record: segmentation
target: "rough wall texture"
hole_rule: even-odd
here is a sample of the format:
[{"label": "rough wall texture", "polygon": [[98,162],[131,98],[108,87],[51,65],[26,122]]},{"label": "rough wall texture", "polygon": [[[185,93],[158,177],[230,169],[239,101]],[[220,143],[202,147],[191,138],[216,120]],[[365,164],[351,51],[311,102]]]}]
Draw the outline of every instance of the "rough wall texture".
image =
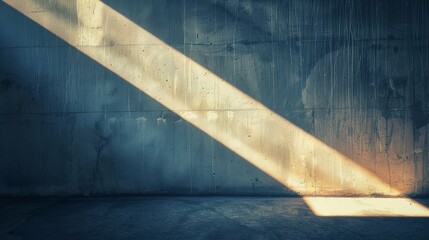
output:
[{"label": "rough wall texture", "polygon": [[[429,191],[429,19],[429,1],[303,1],[299,0],[283,1],[158,0],[132,1],[105,0],[104,3],[280,115],[343,154],[404,194],[427,195]],[[286,187],[174,113],[76,49],[4,3],[0,4],[0,194],[26,195],[31,194],[133,194],[156,193],[206,194],[296,194],[295,190]],[[294,161],[286,158],[279,163],[279,168]],[[322,187],[314,194],[333,194]],[[119,46],[133,50],[135,46],[123,44]]]}]

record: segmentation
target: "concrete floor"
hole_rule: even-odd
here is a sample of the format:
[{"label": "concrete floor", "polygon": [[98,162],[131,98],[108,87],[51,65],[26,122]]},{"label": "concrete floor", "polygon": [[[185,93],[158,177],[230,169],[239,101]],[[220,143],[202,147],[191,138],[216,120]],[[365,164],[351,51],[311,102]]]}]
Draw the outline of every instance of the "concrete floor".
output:
[{"label": "concrete floor", "polygon": [[[315,216],[301,198],[217,197],[115,197],[111,198],[0,198],[0,239],[161,239],[324,239],[429,239],[429,218],[397,217],[321,217]],[[424,205],[428,206],[429,200],[419,200]]]}]

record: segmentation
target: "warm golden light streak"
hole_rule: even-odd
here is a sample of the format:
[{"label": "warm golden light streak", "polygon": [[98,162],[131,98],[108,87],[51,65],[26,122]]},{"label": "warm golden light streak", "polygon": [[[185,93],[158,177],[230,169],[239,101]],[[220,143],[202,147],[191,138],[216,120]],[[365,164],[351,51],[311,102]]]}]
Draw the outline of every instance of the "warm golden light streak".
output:
[{"label": "warm golden light streak", "polygon": [[107,68],[212,137],[290,189],[302,195],[357,195],[364,196],[375,194],[394,196],[403,195],[402,191],[392,188],[366,169],[270,110],[238,89],[154,36],[99,0],[61,0],[57,1],[35,0],[22,1],[16,0],[3,0],[8,4]]},{"label": "warm golden light streak", "polygon": [[346,217],[350,216],[377,217],[383,216],[384,217],[429,217],[429,210],[424,206],[410,199],[406,198],[355,198],[333,197],[304,197],[304,200],[316,215],[321,216],[332,217],[337,216]]}]

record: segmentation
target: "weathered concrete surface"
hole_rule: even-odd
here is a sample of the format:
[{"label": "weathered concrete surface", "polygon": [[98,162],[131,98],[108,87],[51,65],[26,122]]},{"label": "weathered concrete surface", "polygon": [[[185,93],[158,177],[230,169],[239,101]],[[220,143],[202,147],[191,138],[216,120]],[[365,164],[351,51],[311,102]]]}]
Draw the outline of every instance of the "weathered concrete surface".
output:
[{"label": "weathered concrete surface", "polygon": [[[20,224],[16,225],[12,228],[8,228],[2,237],[6,240],[23,239],[59,239],[63,240],[72,239],[220,239],[363,239],[427,239],[429,218],[375,217],[316,217],[308,208],[301,198],[254,198],[236,197],[232,198],[222,197],[155,197],[143,198],[139,197],[127,198],[119,197],[115,198],[66,198],[49,207],[41,207],[50,201],[33,199],[29,200],[3,199],[0,202],[8,205],[9,211],[3,211],[0,207],[0,219],[4,219],[4,223],[9,223],[18,216],[14,212],[25,212],[30,208],[37,209],[36,213],[22,215]],[[0,228],[1,233],[5,228]]]},{"label": "weathered concrete surface", "polygon": [[[427,195],[429,188],[429,140],[428,118],[429,98],[429,21],[425,14],[429,9],[426,1],[353,1],[349,2],[255,1],[103,1],[110,7],[288,120],[340,152],[403,194]],[[297,190],[286,187],[250,164],[246,160],[191,125],[162,105],[3,3],[0,3],[0,82],[1,137],[0,157],[0,194],[110,194],[131,193],[294,194]],[[302,153],[311,164],[287,156],[288,143],[278,150],[279,158],[276,166],[284,171],[281,177],[292,171],[302,169],[301,185],[309,182],[314,186],[313,192],[306,190],[306,194],[333,194],[340,195],[353,193],[350,186],[340,183],[347,170],[320,160],[320,154],[311,149]],[[78,36],[74,44],[94,51],[106,45],[118,48],[122,52],[135,52],[142,48],[119,28],[112,42],[106,42],[97,29],[98,25],[106,27],[110,19],[89,19],[95,30]],[[239,104],[233,105],[209,105],[184,110],[197,110],[208,114],[228,111],[238,114],[244,112]],[[332,185],[320,184],[326,176],[310,174],[317,164],[331,169],[334,179]],[[55,4],[51,11],[66,17],[61,11],[77,11],[71,0],[65,9]],[[48,18],[49,11],[39,11],[35,5],[32,14]],[[190,101],[201,92],[189,86]],[[252,129],[253,115],[242,120]],[[369,190],[365,193],[390,194],[386,192]],[[75,24],[77,19],[70,18],[68,23]],[[264,141],[255,141],[255,145],[263,145]],[[166,74],[173,80],[178,76]],[[371,188],[370,181],[363,188]],[[81,16],[92,12],[81,11]],[[206,96],[217,96],[212,92]]]},{"label": "weathered concrete surface", "polygon": [[43,198],[4,198],[0,199],[0,239],[7,240],[22,239],[15,235],[11,234],[16,227],[23,223],[28,219],[48,209],[58,202],[60,198],[48,197]]}]

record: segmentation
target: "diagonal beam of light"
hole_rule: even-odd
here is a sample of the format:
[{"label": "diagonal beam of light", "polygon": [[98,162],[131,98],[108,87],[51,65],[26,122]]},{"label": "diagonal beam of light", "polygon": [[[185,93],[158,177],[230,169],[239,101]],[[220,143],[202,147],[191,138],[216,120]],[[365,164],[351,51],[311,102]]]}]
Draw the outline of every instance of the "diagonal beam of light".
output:
[{"label": "diagonal beam of light", "polygon": [[364,195],[379,194],[387,196],[398,196],[403,194],[400,190],[394,189],[367,170],[340,153],[259,103],[210,71],[179,52],[137,25],[99,0],[25,0],[2,0],[6,3],[56,35],[136,87],[224,145],[290,189],[301,195]]}]

